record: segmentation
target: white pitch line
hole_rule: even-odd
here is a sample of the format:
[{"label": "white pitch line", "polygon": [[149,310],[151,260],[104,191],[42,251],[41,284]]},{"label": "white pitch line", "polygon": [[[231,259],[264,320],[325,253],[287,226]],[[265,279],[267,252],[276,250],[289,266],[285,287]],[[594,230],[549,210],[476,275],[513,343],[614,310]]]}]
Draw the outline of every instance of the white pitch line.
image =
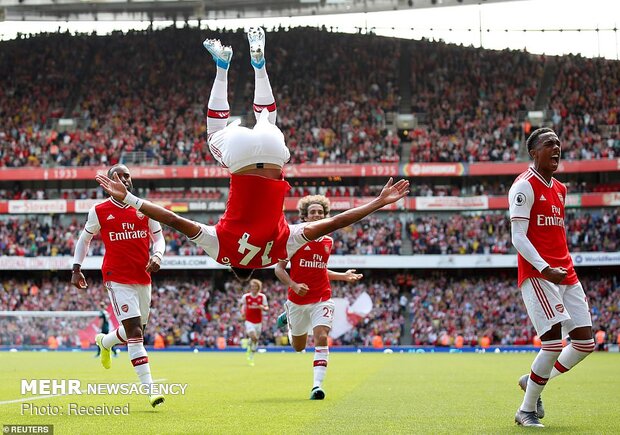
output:
[{"label": "white pitch line", "polygon": [[[56,394],[54,395],[43,395],[24,398],[5,401],[0,401],[0,405],[4,405],[8,404],[39,400],[51,398],[65,396],[69,394]],[[154,383],[166,381],[168,379],[165,378],[153,380]],[[85,393],[87,390],[82,388],[81,393]],[[133,384],[137,384],[139,382],[133,382]]]}]

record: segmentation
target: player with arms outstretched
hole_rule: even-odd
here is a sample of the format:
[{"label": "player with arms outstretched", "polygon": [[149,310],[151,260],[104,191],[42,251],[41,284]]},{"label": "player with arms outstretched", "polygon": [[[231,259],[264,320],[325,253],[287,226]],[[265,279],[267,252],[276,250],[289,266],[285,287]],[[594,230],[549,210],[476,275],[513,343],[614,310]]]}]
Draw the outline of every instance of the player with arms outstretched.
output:
[{"label": "player with arms outstretched", "polygon": [[[288,287],[288,299],[285,305],[286,311],[278,317],[278,325],[282,326],[288,324],[291,332],[293,347],[298,353],[306,348],[308,333],[311,327],[315,343],[315,351],[313,365],[314,377],[310,400],[322,400],[326,396],[322,386],[326,373],[329,356],[328,335],[333,323],[334,303],[331,298],[330,280],[340,280],[350,282],[358,281],[362,276],[351,269],[342,274],[327,269],[327,263],[332,250],[333,242],[332,238],[326,235],[306,244],[290,258],[291,268],[289,274],[285,269],[290,260],[280,261],[276,266],[275,273],[279,280]],[[326,218],[330,211],[330,201],[323,195],[313,195],[302,198],[298,203],[298,210],[302,222],[317,222]]]},{"label": "player with arms outstretched", "polygon": [[390,179],[378,197],[366,204],[322,221],[288,226],[283,213],[284,199],[291,186],[283,179],[282,168],[290,156],[283,134],[276,126],[276,105],[266,71],[264,54],[265,34],[261,28],[251,28],[248,33],[251,63],[254,69],[255,81],[254,107],[257,123],[252,130],[233,123],[226,126],[229,114],[229,105],[227,99],[227,75],[233,49],[224,46],[217,40],[206,40],[203,44],[215,60],[217,71],[208,104],[207,126],[209,146],[214,158],[231,171],[229,196],[224,214],[215,226],[209,226],[183,218],[170,211],[135,196],[126,190],[120,180],[99,174],[96,178],[100,185],[116,199],[130,205],[146,215],[183,233],[220,264],[228,265],[242,282],[250,279],[253,270],[274,265],[281,259],[289,258],[303,244],[358,221],[373,212],[406,196],[409,191],[409,182],[403,179],[395,183]]},{"label": "player with arms outstretched", "polygon": [[[74,256],[71,283],[79,289],[87,288],[86,280],[81,271],[81,266],[86,256],[90,242],[95,234],[101,233],[106,250],[103,261],[102,271],[104,284],[107,290],[116,318],[122,325],[107,334],[97,334],[96,342],[100,350],[101,364],[108,370],[111,365],[110,352],[114,345],[121,343],[127,343],[128,354],[135,371],[142,384],[149,385],[153,384],[148,356],[143,343],[143,332],[149,317],[151,297],[151,278],[150,273],[159,271],[165,249],[165,242],[159,222],[150,219],[137,210],[114,198],[111,198],[90,208],[87,222],[76,245]],[[129,169],[124,165],[118,164],[109,169],[108,176],[119,180],[125,190],[132,191],[133,185]],[[148,397],[153,408],[164,402],[164,396],[157,394],[153,394]],[[152,240],[153,255],[149,253]]]},{"label": "player with arms outstretched", "polygon": [[247,357],[250,365],[254,366],[254,355],[258,346],[258,340],[262,330],[263,311],[267,312],[269,308],[266,295],[262,291],[262,282],[257,279],[251,279],[249,283],[250,288],[250,292],[244,294],[240,300],[240,310],[245,321],[245,325],[246,333],[249,339],[247,351]]},{"label": "player with arms outstretched", "polygon": [[[525,392],[524,399],[515,416],[516,423],[524,426],[543,427],[540,420],[545,415],[540,395],[548,380],[568,371],[591,353],[595,346],[592,334],[592,324],[587,298],[577,276],[568,250],[564,220],[567,188],[553,177],[559,166],[561,150],[560,140],[554,131],[548,128],[541,128],[534,131],[527,140],[527,149],[535,164],[517,178],[509,191],[512,242],[518,252],[518,282],[528,314],[542,342],[542,346],[532,365],[530,374],[520,377],[519,385]],[[572,342],[563,349],[562,338],[568,333]]]}]

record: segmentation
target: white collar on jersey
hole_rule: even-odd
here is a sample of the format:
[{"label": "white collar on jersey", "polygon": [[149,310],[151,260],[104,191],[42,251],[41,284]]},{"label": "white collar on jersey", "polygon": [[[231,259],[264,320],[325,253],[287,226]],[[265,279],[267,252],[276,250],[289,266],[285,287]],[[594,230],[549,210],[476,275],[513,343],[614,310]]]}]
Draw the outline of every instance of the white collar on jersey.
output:
[{"label": "white collar on jersey", "polygon": [[541,174],[537,171],[535,169],[533,166],[530,166],[529,169],[533,175],[539,179],[544,185],[548,187],[552,187],[553,186],[554,178],[552,177],[551,181],[548,183]]},{"label": "white collar on jersey", "polygon": [[128,205],[118,201],[112,197],[109,197],[110,201],[115,205],[120,208],[126,208],[130,206]]}]

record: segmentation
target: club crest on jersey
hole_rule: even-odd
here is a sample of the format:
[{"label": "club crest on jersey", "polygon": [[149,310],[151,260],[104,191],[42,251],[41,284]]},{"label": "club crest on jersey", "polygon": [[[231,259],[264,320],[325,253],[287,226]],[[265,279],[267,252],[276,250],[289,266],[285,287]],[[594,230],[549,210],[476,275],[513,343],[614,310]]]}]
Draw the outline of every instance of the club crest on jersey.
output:
[{"label": "club crest on jersey", "polygon": [[328,253],[329,255],[330,251],[329,247],[324,245],[324,249],[327,255]]},{"label": "club crest on jersey", "polygon": [[561,202],[564,203],[564,198],[562,194],[560,193],[558,193],[558,196]]},{"label": "club crest on jersey", "polygon": [[139,211],[136,211],[136,216],[140,219],[144,219],[145,215]]},{"label": "club crest on jersey", "polygon": [[564,306],[562,304],[558,304],[555,306],[556,310],[560,313],[563,313],[564,311]]},{"label": "club crest on jersey", "polygon": [[524,193],[518,192],[516,195],[514,200],[515,204],[515,205],[520,206],[524,205],[526,201],[526,197]]}]

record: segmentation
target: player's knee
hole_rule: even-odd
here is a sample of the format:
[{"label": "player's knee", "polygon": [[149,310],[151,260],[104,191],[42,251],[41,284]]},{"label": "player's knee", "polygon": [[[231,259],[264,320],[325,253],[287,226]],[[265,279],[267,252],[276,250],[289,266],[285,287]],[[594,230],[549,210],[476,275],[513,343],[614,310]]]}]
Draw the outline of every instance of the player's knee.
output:
[{"label": "player's knee", "polygon": [[137,325],[125,326],[125,329],[127,336],[128,339],[141,339],[143,338],[143,334],[141,325]]}]

